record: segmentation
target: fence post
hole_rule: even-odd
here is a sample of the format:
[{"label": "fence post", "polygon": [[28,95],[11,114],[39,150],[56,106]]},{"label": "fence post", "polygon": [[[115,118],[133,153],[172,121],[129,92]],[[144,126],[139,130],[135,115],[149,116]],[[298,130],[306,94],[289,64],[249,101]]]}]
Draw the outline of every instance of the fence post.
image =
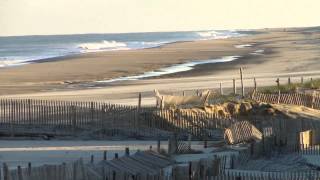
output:
[{"label": "fence post", "polygon": [[213,168],[212,171],[212,175],[215,177],[219,175],[220,172],[221,174],[221,169],[219,168],[221,168],[220,164],[221,166],[220,161],[221,163],[220,158],[217,157],[217,155],[214,155],[214,158],[212,162],[213,167],[211,168]]},{"label": "fence post", "polygon": [[280,94],[281,96],[280,87],[280,80],[278,77],[277,80],[275,82],[277,83],[278,93],[277,103],[279,104],[280,102]]},{"label": "fence post", "polygon": [[277,84],[278,91],[280,88],[280,79],[278,77],[276,81],[275,81]]},{"label": "fence post", "polygon": [[116,171],[113,171],[112,174],[112,180],[116,180]]},{"label": "fence post", "polygon": [[94,162],[94,155],[91,155],[90,163],[93,164]]},{"label": "fence post", "polygon": [[254,91],[257,92],[257,84],[255,76],[254,79]]},{"label": "fence post", "polygon": [[236,94],[236,81],[237,80],[233,79],[233,93]]},{"label": "fence post", "polygon": [[191,142],[192,136],[189,132],[188,137],[188,148],[191,149]]},{"label": "fence post", "polygon": [[291,85],[291,79],[292,78],[288,77],[288,85]]},{"label": "fence post", "polygon": [[262,135],[262,153],[264,156],[266,152],[265,147],[265,137],[266,136]]},{"label": "fence post", "polygon": [[277,104],[281,103],[280,102],[280,100],[281,94],[280,90],[279,88],[278,93]]},{"label": "fence post", "polygon": [[188,168],[189,166],[188,170],[188,174],[189,180],[192,180],[192,162],[189,162],[189,164]]},{"label": "fence post", "polygon": [[17,168],[18,180],[23,180],[22,173],[21,166],[18,166]]},{"label": "fence post", "polygon": [[106,162],[107,158],[107,151],[104,151],[103,154],[103,160],[105,160]]},{"label": "fence post", "polygon": [[137,127],[137,125],[138,125],[140,121],[140,117],[141,105],[141,97],[142,99],[141,93],[139,93],[138,98],[138,104],[137,109],[136,120],[135,127]]},{"label": "fence post", "polygon": [[31,178],[31,170],[32,166],[30,161],[28,164],[27,173],[29,178],[30,176]]},{"label": "fence post", "polygon": [[76,169],[77,165],[77,162],[74,162],[72,163],[73,173],[72,172],[73,176],[72,179],[75,180],[79,179],[77,177],[77,167]]},{"label": "fence post", "polygon": [[15,116],[15,103],[12,99],[10,102],[11,107],[10,105],[11,114],[10,129],[10,136],[13,137],[14,137],[14,125],[13,123],[15,119],[14,120]]},{"label": "fence post", "polygon": [[234,169],[234,162],[235,156],[233,155],[230,156],[230,162],[231,160],[230,165],[230,169]]},{"label": "fence post", "polygon": [[242,99],[244,96],[244,90],[243,77],[243,70],[241,66],[240,71],[241,85],[241,91]]},{"label": "fence post", "polygon": [[29,99],[27,100],[28,104],[28,120],[30,127],[32,123],[31,120],[31,100]]},{"label": "fence post", "polygon": [[305,83],[304,82],[304,79],[302,75],[301,80],[301,84]]},{"label": "fence post", "polygon": [[311,95],[311,108],[314,108],[315,98],[315,91],[313,91],[313,93]]},{"label": "fence post", "polygon": [[164,107],[164,96],[161,96],[160,107],[161,111]]},{"label": "fence post", "polygon": [[160,138],[157,142],[157,152],[160,153],[160,149],[161,145],[160,142],[161,144],[160,140]]},{"label": "fence post", "polygon": [[73,104],[71,107],[72,113],[72,132],[75,133],[76,129],[76,108]]},{"label": "fence post", "polygon": [[223,91],[222,84],[220,81],[220,94],[223,95]]},{"label": "fence post", "polygon": [[200,160],[199,163],[199,179],[204,180],[205,178],[204,166],[201,162]]},{"label": "fence post", "polygon": [[8,167],[6,163],[3,163],[3,176],[4,180],[9,180],[9,172]]},{"label": "fence post", "polygon": [[130,154],[130,152],[129,147],[126,147],[125,150],[125,156],[129,156]]},{"label": "fence post", "polygon": [[66,164],[64,161],[62,164],[62,174],[63,180],[68,179],[66,178],[67,174],[67,169]]},{"label": "fence post", "polygon": [[250,154],[252,158],[254,155],[254,142],[251,142],[250,145]]},{"label": "fence post", "polygon": [[184,92],[183,90],[182,95],[185,96],[185,91]]}]

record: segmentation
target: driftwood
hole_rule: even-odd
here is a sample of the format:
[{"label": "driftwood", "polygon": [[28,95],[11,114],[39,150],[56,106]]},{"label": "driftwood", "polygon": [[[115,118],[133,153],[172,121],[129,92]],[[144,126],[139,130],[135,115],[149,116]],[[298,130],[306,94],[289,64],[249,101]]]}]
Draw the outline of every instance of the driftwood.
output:
[{"label": "driftwood", "polygon": [[203,91],[200,95],[201,96],[182,96],[164,95],[160,94],[158,90],[155,89],[155,95],[158,103],[156,104],[162,108],[176,107],[179,106],[184,105],[203,106],[206,104],[210,95],[210,90]]}]

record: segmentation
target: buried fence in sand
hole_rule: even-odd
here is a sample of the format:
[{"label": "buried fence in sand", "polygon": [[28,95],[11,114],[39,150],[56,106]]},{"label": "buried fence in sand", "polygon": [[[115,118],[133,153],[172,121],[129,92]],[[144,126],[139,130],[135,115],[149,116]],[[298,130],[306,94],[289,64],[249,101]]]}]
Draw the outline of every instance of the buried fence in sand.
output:
[{"label": "buried fence in sand", "polygon": [[[287,160],[288,166],[284,166],[285,163],[274,162],[274,165],[280,168],[275,171],[262,171],[257,169],[261,168],[265,168],[265,163],[260,164],[255,164],[256,170],[247,170],[246,167],[251,166],[250,161],[256,153],[261,153],[261,151],[249,150],[241,150],[237,153],[232,153],[228,155],[216,155],[208,158],[191,161],[184,163],[178,163],[169,157],[161,154],[155,151],[150,150],[148,151],[139,151],[131,156],[128,150],[124,157],[115,156],[115,159],[106,160],[105,156],[103,160],[95,162],[92,158],[90,163],[85,163],[81,159],[71,163],[64,163],[56,165],[45,165],[33,168],[30,162],[26,168],[19,166],[14,169],[9,169],[5,162],[1,170],[0,179],[7,180],[40,180],[44,179],[49,180],[135,180],[183,180],[187,179],[194,180],[202,179],[219,180],[235,180],[242,179],[263,180],[267,179],[276,180],[290,180],[294,179],[299,180],[320,179],[320,171],[303,165],[296,166],[300,163],[297,157],[284,156],[281,160]],[[305,168],[303,171],[296,171],[299,166]],[[319,154],[320,150],[318,147],[317,154]],[[283,154],[288,153],[283,151]]]},{"label": "buried fence in sand", "polygon": [[[138,137],[151,137],[155,138],[168,137],[173,133],[184,134],[184,135],[191,134],[199,139],[203,139],[207,137],[215,138],[218,134],[213,130],[220,129],[224,129],[241,120],[228,114],[221,114],[218,108],[211,112],[203,112],[192,109],[159,109],[155,107],[130,106],[93,102],[75,102],[53,101],[22,99],[0,99],[0,133],[6,135],[32,135],[45,135],[49,136],[70,135],[84,135],[96,137],[113,136]],[[254,100],[274,103],[274,101],[283,100],[284,103],[294,103],[307,106],[312,101],[314,108],[318,107],[320,101],[316,98],[310,99],[309,95],[291,94],[293,95],[284,94],[278,99],[276,95],[268,94],[256,93],[252,97]],[[316,129],[320,128],[316,122],[308,123],[310,122],[304,119],[305,123],[300,121],[294,124],[301,124],[294,129]],[[284,120],[278,119],[273,119],[274,122],[269,125],[283,124],[282,130],[288,124],[293,124],[293,122],[288,123]],[[273,127],[273,130],[281,129],[281,127]],[[252,121],[253,125],[257,123]]]},{"label": "buried fence in sand", "polygon": [[[294,179],[299,180],[320,179],[320,173],[315,167],[303,166],[302,171],[300,166],[295,166],[301,162],[295,162],[303,156],[318,156],[320,152],[319,144],[320,138],[317,132],[320,128],[320,124],[317,119],[304,119],[288,118],[283,114],[276,116],[274,112],[270,111],[272,115],[263,113],[263,120],[255,118],[242,120],[239,116],[234,119],[228,115],[223,115],[216,112],[208,113],[202,113],[194,109],[183,110],[158,109],[154,107],[128,106],[91,102],[73,102],[29,100],[0,99],[0,131],[9,135],[33,134],[60,135],[80,135],[84,132],[93,132],[111,136],[122,135],[137,137],[141,136],[158,137],[175,133],[180,134],[190,134],[201,139],[214,136],[214,130],[223,129],[231,144],[236,143],[244,143],[246,147],[232,149],[233,154],[217,156],[182,164],[171,161],[170,157],[151,152],[139,152],[133,156],[117,157],[112,160],[104,160],[100,162],[87,164],[80,160],[73,163],[56,165],[49,165],[34,167],[10,169],[5,165],[1,171],[0,179],[9,180],[35,179],[68,180],[78,179],[87,180],[105,179],[120,180],[138,180],[155,179],[159,180],[212,179],[237,180],[242,179],[263,180],[267,179],[278,180],[289,180]],[[272,95],[267,95],[256,93],[256,96],[252,96],[253,100],[276,103],[298,104],[308,106],[313,104],[313,108],[317,107],[317,100],[303,97],[296,94],[279,97]],[[265,170],[265,166],[274,162],[261,163],[251,162],[261,158],[278,158],[278,156],[290,155],[289,159],[280,159],[281,163],[274,165],[275,171]],[[295,164],[287,166],[282,172],[283,163],[289,160]],[[271,110],[271,106],[266,109],[259,109],[259,111]],[[229,151],[223,147],[217,150]],[[241,106],[250,103],[245,101]],[[184,150],[186,146],[178,146]],[[256,107],[262,103],[255,103]],[[263,122],[264,118],[268,120]]]},{"label": "buried fence in sand", "polygon": [[86,132],[90,132],[102,135],[111,136],[120,135],[136,137],[146,136],[147,137],[156,137],[167,136],[172,132],[189,134],[189,133],[199,138],[210,135],[212,129],[228,127],[234,120],[229,117],[220,116],[216,113],[193,113],[162,109],[158,109],[154,107],[129,106],[92,102],[71,102],[55,101],[33,100],[28,99],[24,100],[6,99],[0,99],[0,133],[8,135],[35,135],[39,134],[48,135],[74,135]]},{"label": "buried fence in sand", "polygon": [[[0,99],[0,133],[7,135],[62,135],[80,135],[84,133],[95,136],[99,135],[114,136],[121,135],[135,137],[168,137],[172,133],[187,134],[191,134],[196,137],[203,138],[212,135],[214,129],[223,129],[238,121],[237,117],[233,118],[216,112],[205,113],[189,111],[180,111],[177,109],[159,109],[155,107],[147,107],[141,106],[141,94],[139,94],[138,106],[132,106],[112,104],[99,102],[76,102],[51,100],[13,99]],[[302,105],[316,109],[320,109],[320,95],[295,93],[289,94],[269,94],[257,92],[257,82],[254,78],[254,92],[250,97],[256,101],[261,101],[269,103],[278,103]],[[241,92],[243,98],[244,96],[244,87],[241,68]],[[235,79],[233,79],[233,94],[236,94],[236,86]],[[208,100],[209,104],[216,103],[216,98],[212,98]],[[223,95],[222,85],[220,82],[220,94]],[[199,95],[198,89],[195,95]]]}]

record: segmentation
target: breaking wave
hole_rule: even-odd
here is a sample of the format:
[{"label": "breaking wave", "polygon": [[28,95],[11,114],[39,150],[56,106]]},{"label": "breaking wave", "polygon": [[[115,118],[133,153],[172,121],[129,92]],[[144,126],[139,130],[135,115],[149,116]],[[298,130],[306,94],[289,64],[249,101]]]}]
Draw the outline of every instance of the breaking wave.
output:
[{"label": "breaking wave", "polygon": [[0,68],[9,67],[23,65],[28,64],[28,61],[20,60],[0,60]]},{"label": "breaking wave", "polygon": [[201,37],[206,40],[209,39],[224,39],[232,37],[239,37],[244,35],[245,34],[241,34],[236,31],[217,31],[211,30],[213,31],[200,31],[196,33]]},{"label": "breaking wave", "polygon": [[83,43],[78,45],[79,48],[86,50],[108,50],[123,49],[127,49],[127,44],[123,42],[111,41],[105,41],[105,40],[101,42],[91,43]]},{"label": "breaking wave", "polygon": [[140,49],[149,48],[158,47],[169,42],[164,41],[156,42],[143,42],[145,41],[138,42],[140,41],[127,42],[107,41],[105,40],[101,42],[87,43],[83,43],[78,45],[78,49],[79,47],[81,50],[81,52],[87,52],[106,51],[126,50],[136,49]]}]

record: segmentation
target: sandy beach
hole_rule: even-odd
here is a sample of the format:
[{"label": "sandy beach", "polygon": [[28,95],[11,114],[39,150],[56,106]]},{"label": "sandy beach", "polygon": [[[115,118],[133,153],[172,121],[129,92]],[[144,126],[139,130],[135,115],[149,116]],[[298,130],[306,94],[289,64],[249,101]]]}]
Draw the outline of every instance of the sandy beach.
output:
[{"label": "sandy beach", "polygon": [[[238,78],[240,66],[244,68],[247,87],[252,85],[252,78],[257,77],[258,81],[265,85],[274,84],[274,77],[296,77],[297,82],[301,76],[307,77],[316,77],[320,75],[319,51],[320,47],[320,32],[315,28],[294,28],[290,29],[270,29],[258,30],[251,35],[234,38],[172,43],[155,48],[136,50],[117,51],[90,53],[73,56],[51,59],[43,62],[8,68],[0,69],[0,94],[7,97],[28,97],[56,99],[100,100],[128,104],[136,104],[137,93],[142,92],[145,96],[147,104],[154,102],[151,97],[153,89],[180,91],[194,89],[217,88],[221,82],[227,87],[231,87],[233,78]],[[196,65],[193,70],[135,81],[122,81],[110,83],[97,83],[95,82],[126,76],[138,75],[150,71],[180,63],[222,58],[228,56],[241,56],[236,60],[230,62]]]}]

